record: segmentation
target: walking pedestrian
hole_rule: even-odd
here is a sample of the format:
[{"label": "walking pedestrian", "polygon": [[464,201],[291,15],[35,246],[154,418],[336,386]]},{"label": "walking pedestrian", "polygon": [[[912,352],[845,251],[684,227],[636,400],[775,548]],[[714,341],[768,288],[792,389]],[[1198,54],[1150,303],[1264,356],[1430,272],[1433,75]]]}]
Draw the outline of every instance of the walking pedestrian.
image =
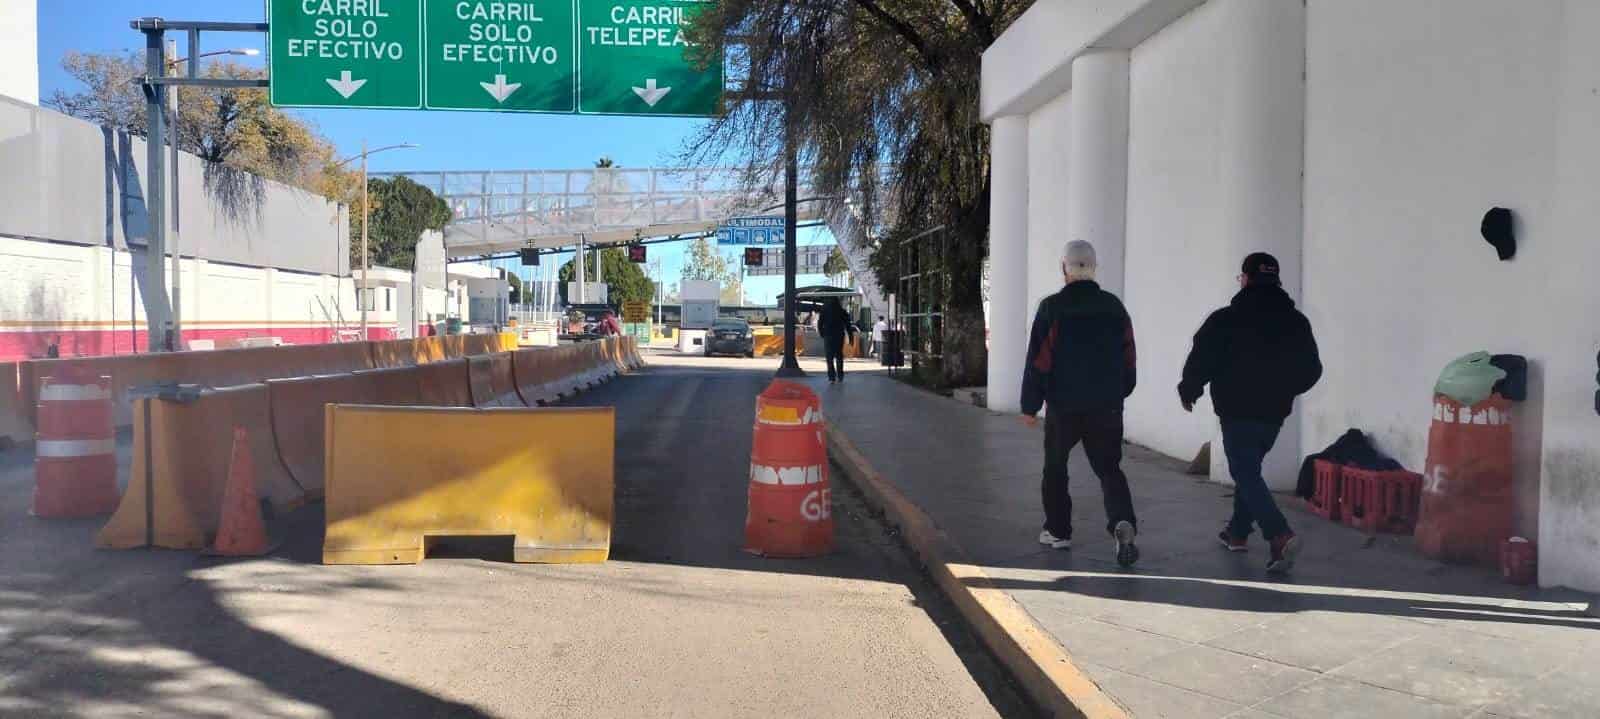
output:
[{"label": "walking pedestrian", "polygon": [[885,333],[888,329],[888,325],[884,316],[878,316],[872,330],[872,356],[878,357],[882,351]]},{"label": "walking pedestrian", "polygon": [[1289,527],[1262,475],[1262,465],[1292,409],[1294,399],[1315,386],[1323,371],[1311,325],[1282,287],[1279,263],[1272,255],[1258,251],[1245,258],[1238,280],[1241,288],[1229,305],[1212,313],[1200,328],[1184,368],[1179,393],[1183,409],[1190,412],[1209,382],[1214,409],[1220,420],[1224,450],[1235,485],[1232,517],[1217,538],[1228,551],[1246,552],[1248,537],[1257,524],[1271,549],[1267,570],[1272,573],[1288,572],[1301,549],[1301,542]]},{"label": "walking pedestrian", "polygon": [[1040,302],[1032,327],[1022,390],[1023,423],[1036,427],[1039,409],[1045,408],[1045,460],[1041,491],[1046,521],[1037,541],[1057,549],[1070,549],[1072,533],[1072,503],[1069,492],[1068,459],[1071,451],[1080,441],[1101,484],[1109,533],[1115,538],[1115,556],[1119,566],[1130,567],[1138,560],[1137,522],[1127,478],[1122,470],[1123,403],[1136,387],[1136,350],[1131,320],[1121,301],[1094,281],[1097,260],[1092,244],[1078,239],[1065,245],[1062,262],[1065,288]]},{"label": "walking pedestrian", "polygon": [[854,327],[847,312],[837,297],[829,297],[825,301],[818,320],[818,330],[824,342],[825,354],[830,382],[842,382],[844,378],[844,348],[847,335],[855,335]]}]

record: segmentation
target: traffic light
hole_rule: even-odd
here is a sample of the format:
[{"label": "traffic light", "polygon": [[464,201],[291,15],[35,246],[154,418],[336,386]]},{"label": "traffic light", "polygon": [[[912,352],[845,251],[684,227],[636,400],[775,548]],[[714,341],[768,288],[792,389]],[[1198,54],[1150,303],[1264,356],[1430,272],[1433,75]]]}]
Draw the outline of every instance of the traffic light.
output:
[{"label": "traffic light", "polygon": [[628,258],[631,263],[641,264],[647,262],[647,246],[640,244],[635,244],[628,247]]},{"label": "traffic light", "polygon": [[520,251],[520,262],[522,266],[538,266],[540,263],[540,254],[538,248],[522,248]]},{"label": "traffic light", "polygon": [[748,267],[759,267],[763,266],[765,252],[763,248],[759,247],[748,247],[744,249],[744,264]]}]

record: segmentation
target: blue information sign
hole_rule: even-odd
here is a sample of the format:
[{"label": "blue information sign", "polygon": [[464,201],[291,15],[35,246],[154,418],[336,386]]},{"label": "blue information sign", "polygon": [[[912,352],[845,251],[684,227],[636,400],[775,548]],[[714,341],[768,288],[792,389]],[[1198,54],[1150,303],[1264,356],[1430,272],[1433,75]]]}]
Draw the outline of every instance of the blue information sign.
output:
[{"label": "blue information sign", "polygon": [[749,245],[783,245],[785,241],[785,221],[783,217],[743,217],[729,219],[716,232],[718,244],[738,246]]}]

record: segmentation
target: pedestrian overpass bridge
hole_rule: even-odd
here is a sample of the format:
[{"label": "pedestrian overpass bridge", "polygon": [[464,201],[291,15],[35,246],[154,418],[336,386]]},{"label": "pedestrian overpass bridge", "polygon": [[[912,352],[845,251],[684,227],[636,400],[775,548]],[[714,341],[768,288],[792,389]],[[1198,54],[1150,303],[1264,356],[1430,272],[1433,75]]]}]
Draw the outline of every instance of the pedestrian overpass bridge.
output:
[{"label": "pedestrian overpass bridge", "polygon": [[[511,253],[527,247],[549,249],[711,233],[728,218],[777,212],[783,201],[783,184],[751,182],[747,170],[736,168],[588,168],[576,169],[480,170],[371,173],[380,177],[404,176],[430,189],[452,207],[453,217],[444,230],[445,255],[452,259]],[[869,267],[871,243],[866,226],[850,203],[820,198],[808,182],[800,182],[797,195],[803,201],[797,207],[799,222],[822,221],[833,232],[868,305],[881,315],[888,305]]]}]

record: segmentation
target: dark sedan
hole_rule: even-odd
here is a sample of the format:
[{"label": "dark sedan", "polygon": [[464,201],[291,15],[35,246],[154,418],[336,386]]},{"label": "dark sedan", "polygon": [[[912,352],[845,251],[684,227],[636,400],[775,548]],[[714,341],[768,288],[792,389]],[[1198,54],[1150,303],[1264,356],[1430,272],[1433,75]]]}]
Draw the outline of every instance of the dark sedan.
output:
[{"label": "dark sedan", "polygon": [[705,355],[709,357],[718,354],[754,356],[754,343],[752,330],[747,322],[741,319],[724,317],[717,320],[708,332],[704,343]]}]

